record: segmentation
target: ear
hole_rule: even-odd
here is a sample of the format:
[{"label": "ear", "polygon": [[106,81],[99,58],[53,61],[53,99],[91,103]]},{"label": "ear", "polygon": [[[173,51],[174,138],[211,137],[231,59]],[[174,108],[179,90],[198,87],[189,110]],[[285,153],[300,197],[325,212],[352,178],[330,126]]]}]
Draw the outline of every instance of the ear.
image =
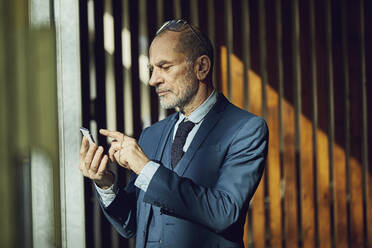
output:
[{"label": "ear", "polygon": [[200,81],[205,81],[205,80],[207,77],[211,68],[211,63],[210,58],[206,55],[201,55],[203,56],[198,57],[195,62],[194,64],[195,66],[195,70],[197,78]]}]

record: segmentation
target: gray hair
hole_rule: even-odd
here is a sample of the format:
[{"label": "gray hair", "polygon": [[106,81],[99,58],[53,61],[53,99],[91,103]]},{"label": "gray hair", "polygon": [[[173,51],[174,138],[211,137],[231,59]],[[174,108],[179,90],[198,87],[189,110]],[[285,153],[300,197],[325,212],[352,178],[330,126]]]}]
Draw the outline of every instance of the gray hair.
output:
[{"label": "gray hair", "polygon": [[200,31],[199,28],[185,22],[182,29],[178,30],[168,29],[167,27],[163,28],[163,27],[157,32],[156,37],[160,36],[164,33],[168,31],[181,32],[179,39],[179,43],[176,49],[182,53],[186,54],[188,62],[192,63],[199,57],[203,55],[207,55],[211,62],[211,68],[209,74],[211,75],[213,71],[214,59],[214,52],[212,44],[210,40],[207,35]]}]

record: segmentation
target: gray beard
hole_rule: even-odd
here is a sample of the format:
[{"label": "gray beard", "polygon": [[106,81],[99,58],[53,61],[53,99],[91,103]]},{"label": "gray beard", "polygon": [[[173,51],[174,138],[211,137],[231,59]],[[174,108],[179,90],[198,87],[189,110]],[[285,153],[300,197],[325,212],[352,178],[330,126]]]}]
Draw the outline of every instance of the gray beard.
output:
[{"label": "gray beard", "polygon": [[177,108],[182,111],[184,107],[190,103],[194,98],[197,92],[198,88],[196,87],[192,87],[180,98],[176,99],[172,102],[164,103],[166,102],[162,101],[161,97],[159,97],[160,104],[162,108],[166,109],[170,109]]}]

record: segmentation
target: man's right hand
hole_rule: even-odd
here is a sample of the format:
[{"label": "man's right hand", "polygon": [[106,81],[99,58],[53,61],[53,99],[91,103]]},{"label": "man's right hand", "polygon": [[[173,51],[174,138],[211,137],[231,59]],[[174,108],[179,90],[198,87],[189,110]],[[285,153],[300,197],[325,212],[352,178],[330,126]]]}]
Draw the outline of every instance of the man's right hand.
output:
[{"label": "man's right hand", "polygon": [[94,181],[100,188],[106,189],[110,187],[114,182],[115,178],[114,179],[114,174],[110,171],[106,169],[108,161],[108,156],[106,155],[102,156],[104,150],[102,146],[98,147],[94,144],[89,145],[89,140],[85,137],[83,137],[80,153],[80,165],[79,167],[85,177],[87,177]]}]

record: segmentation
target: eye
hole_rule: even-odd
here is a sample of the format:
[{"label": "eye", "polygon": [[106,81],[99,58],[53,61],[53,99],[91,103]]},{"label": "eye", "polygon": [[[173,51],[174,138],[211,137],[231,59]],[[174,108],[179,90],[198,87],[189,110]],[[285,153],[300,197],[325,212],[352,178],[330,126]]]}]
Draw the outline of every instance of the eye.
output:
[{"label": "eye", "polygon": [[164,71],[168,71],[171,66],[163,66],[162,69]]}]

